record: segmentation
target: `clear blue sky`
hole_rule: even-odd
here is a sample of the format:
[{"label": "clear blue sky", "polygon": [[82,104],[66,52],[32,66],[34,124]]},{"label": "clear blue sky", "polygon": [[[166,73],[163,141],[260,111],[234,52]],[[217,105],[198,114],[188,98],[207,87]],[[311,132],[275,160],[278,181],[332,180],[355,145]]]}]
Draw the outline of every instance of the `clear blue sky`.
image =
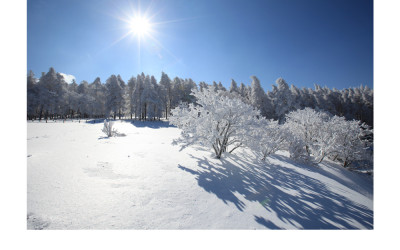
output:
[{"label": "clear blue sky", "polygon": [[250,84],[250,75],[255,75],[259,78],[264,89],[269,90],[278,77],[283,77],[288,83],[301,87],[313,87],[314,83],[332,88],[343,88],[366,85],[372,88],[373,82],[373,0],[201,0],[166,0],[140,1],[140,8],[142,13],[146,12],[153,25],[152,37],[142,37],[139,54],[138,38],[131,34],[120,40],[129,30],[123,19],[138,11],[138,1],[84,0],[28,0],[27,46],[28,50],[27,70],[31,70],[38,76],[53,66],[58,72],[74,75],[78,84],[82,79],[91,82],[99,76],[103,83],[112,74],[120,74],[125,81],[141,72],[152,75],[159,79],[162,70],[171,77],[191,78],[197,83],[204,81],[210,84],[214,81],[221,82],[228,87],[232,77],[238,83]]}]

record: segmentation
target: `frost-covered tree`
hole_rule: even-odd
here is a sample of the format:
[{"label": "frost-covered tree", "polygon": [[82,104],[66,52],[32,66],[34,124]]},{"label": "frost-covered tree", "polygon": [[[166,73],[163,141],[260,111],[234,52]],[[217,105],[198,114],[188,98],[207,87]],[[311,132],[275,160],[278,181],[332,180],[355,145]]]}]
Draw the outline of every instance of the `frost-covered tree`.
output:
[{"label": "frost-covered tree", "polygon": [[141,100],[142,93],[144,89],[144,83],[145,77],[144,73],[140,73],[142,74],[138,74],[136,78],[136,83],[133,89],[131,103],[133,106],[135,114],[135,118],[137,118],[141,119],[142,113],[142,98]]},{"label": "frost-covered tree", "polygon": [[231,93],[235,93],[239,94],[239,90],[237,84],[233,78],[231,81],[231,83],[229,91]]},{"label": "frost-covered tree", "polygon": [[[249,100],[248,99],[249,92],[248,94],[246,87],[242,82],[239,87],[239,93],[241,97],[245,100]],[[247,101],[246,103],[248,103]]]},{"label": "frost-covered tree", "polygon": [[39,106],[39,88],[37,84],[37,80],[34,75],[33,71],[29,71],[27,78],[27,113],[28,119],[33,119],[37,114]]},{"label": "frost-covered tree", "polygon": [[67,106],[68,94],[68,85],[65,81],[63,76],[55,71],[51,66],[48,73],[44,74],[44,72],[38,82],[39,92],[39,104],[40,108],[39,115],[40,120],[44,113],[46,120],[49,118],[53,119],[62,115],[65,111],[65,107]]},{"label": "frost-covered tree", "polygon": [[192,94],[193,89],[197,89],[197,86],[195,82],[190,78],[189,79],[185,79],[184,84],[184,92],[183,96],[182,101],[183,102],[191,103],[194,102],[194,97],[190,94]]},{"label": "frost-covered tree", "polygon": [[115,122],[111,121],[104,120],[104,125],[102,129],[102,132],[106,134],[107,137],[111,137],[117,135],[118,133],[116,129],[114,127],[113,129],[114,123]]},{"label": "frost-covered tree", "polygon": [[269,91],[264,95],[263,108],[263,115],[268,119],[275,119],[277,118],[275,114],[275,109],[273,105],[273,99],[271,96],[271,92]]},{"label": "frost-covered tree", "polygon": [[294,109],[292,105],[292,97],[290,89],[288,85],[284,79],[279,77],[276,81],[277,86],[273,86],[273,104],[275,108],[275,114],[276,114],[278,118],[280,123],[284,123],[285,114],[286,114]]},{"label": "frost-covered tree", "polygon": [[186,145],[195,144],[213,148],[216,158],[221,158],[223,152],[232,152],[239,147],[245,145],[249,145],[249,141],[254,140],[254,131],[260,127],[260,113],[250,105],[244,103],[240,100],[222,95],[222,91],[214,92],[214,89],[203,89],[202,93],[195,88],[192,94],[196,99],[196,104],[182,104],[171,111],[172,115],[170,118],[170,122],[182,129],[182,135],[181,139],[176,141],[185,143]]},{"label": "frost-covered tree", "polygon": [[91,95],[94,99],[93,110],[94,108],[93,115],[96,117],[104,117],[106,112],[105,109],[105,102],[106,88],[101,82],[100,78],[98,76],[90,85],[90,91]]},{"label": "frost-covered tree", "polygon": [[218,91],[218,84],[214,81],[213,80],[212,89],[215,93],[216,92]]},{"label": "frost-covered tree", "polygon": [[297,86],[291,85],[290,89],[292,100],[291,108],[292,110],[303,109],[305,108],[302,103],[301,90],[296,87]]},{"label": "frost-covered tree", "polygon": [[135,105],[134,95],[133,95],[136,84],[136,78],[134,77],[132,77],[128,80],[127,85],[128,99],[129,107],[128,109],[130,114],[130,118],[132,119],[135,112]]},{"label": "frost-covered tree", "polygon": [[160,88],[160,98],[162,102],[165,109],[165,117],[167,120],[171,109],[172,97],[172,86],[171,81],[169,77],[166,73],[162,72],[161,75],[160,84],[159,82]]},{"label": "frost-covered tree", "polygon": [[260,126],[253,131],[254,133],[253,140],[249,141],[249,147],[253,150],[262,154],[262,160],[266,160],[268,156],[275,153],[276,151],[285,149],[285,143],[287,138],[287,134],[285,130],[284,126],[279,124],[278,121],[273,120],[261,119],[260,122]]},{"label": "frost-covered tree", "polygon": [[199,90],[202,91],[204,90],[202,89],[205,89],[209,87],[210,86],[206,83],[202,81],[199,83]]},{"label": "frost-covered tree", "polygon": [[183,89],[182,85],[183,79],[179,78],[180,77],[175,77],[172,81],[172,86],[171,105],[171,109],[177,107],[182,99],[183,95],[183,93],[182,89]]},{"label": "frost-covered tree", "polygon": [[118,113],[119,117],[120,118],[121,118],[122,112],[123,109],[125,104],[124,98],[124,87],[122,83],[120,82],[120,78],[114,75],[112,75],[107,79],[106,83],[107,91],[106,100],[105,104],[108,115],[112,115],[115,120],[116,117]]},{"label": "frost-covered tree", "polygon": [[250,97],[249,95],[251,105],[253,105],[256,109],[260,110],[263,115],[265,115],[263,113],[265,97],[265,93],[261,86],[260,82],[256,76],[251,76],[252,81],[251,86]]},{"label": "frost-covered tree", "polygon": [[83,80],[83,82],[82,80],[78,86],[77,91],[79,94],[88,95],[89,93],[89,85],[87,81]]},{"label": "frost-covered tree", "polygon": [[141,96],[141,102],[143,106],[142,111],[142,119],[146,119],[148,118],[153,119],[156,117],[160,117],[161,113],[161,106],[160,99],[158,95],[158,86],[156,81],[154,77],[152,76],[146,75],[144,83],[144,87]]},{"label": "frost-covered tree", "polygon": [[344,117],[332,116],[324,112],[319,112],[309,108],[290,112],[286,117],[286,122],[284,126],[290,134],[287,137],[288,149],[293,158],[311,159],[312,156],[316,162],[321,162],[325,157],[329,157],[334,160],[338,160],[342,162],[344,167],[348,166],[353,162],[359,160],[367,160],[370,154],[366,150],[371,144],[366,138],[373,133],[367,126],[356,120],[348,121]]},{"label": "frost-covered tree", "polygon": [[80,115],[86,118],[87,117],[91,116],[94,112],[94,105],[95,99],[91,95],[89,85],[87,81],[82,81],[78,86],[77,90],[78,96],[77,95],[78,107],[78,111]]},{"label": "frost-covered tree", "polygon": [[218,90],[227,91],[225,87],[223,86],[221,82],[219,82],[217,86],[217,88]]},{"label": "frost-covered tree", "polygon": [[327,125],[327,129],[330,133],[329,140],[325,147],[326,149],[325,156],[330,156],[333,160],[337,160],[341,161],[344,167],[348,167],[352,162],[360,160],[368,160],[373,155],[368,150],[372,144],[367,137],[372,135],[372,130],[368,126],[364,124],[359,121],[354,120],[348,121],[343,117],[334,116]]},{"label": "frost-covered tree", "polygon": [[290,134],[287,138],[288,143],[291,148],[289,151],[295,152],[295,154],[290,156],[293,158],[302,158],[308,160],[313,154],[314,156],[318,155],[319,149],[318,145],[315,143],[318,141],[320,134],[320,129],[325,126],[326,123],[329,119],[329,115],[322,112],[318,112],[310,108],[306,108],[302,110],[293,111],[286,115],[285,127],[289,132],[290,130]]}]

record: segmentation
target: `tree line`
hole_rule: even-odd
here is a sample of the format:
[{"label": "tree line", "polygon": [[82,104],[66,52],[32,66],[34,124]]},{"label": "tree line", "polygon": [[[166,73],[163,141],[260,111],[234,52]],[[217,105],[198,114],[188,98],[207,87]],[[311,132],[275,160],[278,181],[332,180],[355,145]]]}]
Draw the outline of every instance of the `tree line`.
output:
[{"label": "tree line", "polygon": [[72,83],[67,83],[61,74],[56,72],[54,68],[50,68],[48,72],[43,74],[37,79],[31,70],[27,77],[27,119],[31,120],[35,119],[104,118],[125,118],[145,120],[152,120],[159,119],[164,117],[168,119],[172,109],[178,107],[180,103],[194,103],[196,98],[190,93],[193,89],[201,91],[205,88],[220,92],[228,97],[241,99],[245,103],[257,108],[263,117],[276,120],[283,124],[289,112],[308,107],[318,111],[324,111],[337,116],[344,117],[348,120],[356,119],[369,125],[373,126],[373,90],[365,86],[340,90],[315,85],[314,89],[308,88],[298,88],[293,85],[289,86],[283,78],[278,78],[270,91],[265,92],[256,76],[251,76],[251,85],[238,84],[232,79],[230,88],[226,89],[221,82],[209,84],[202,82],[196,83],[191,79],[184,79],[177,77],[172,79],[163,71],[159,82],[155,77],[141,73],[125,82],[120,75],[111,75],[103,84],[98,76],[91,84],[84,80],[78,85],[74,79]]}]

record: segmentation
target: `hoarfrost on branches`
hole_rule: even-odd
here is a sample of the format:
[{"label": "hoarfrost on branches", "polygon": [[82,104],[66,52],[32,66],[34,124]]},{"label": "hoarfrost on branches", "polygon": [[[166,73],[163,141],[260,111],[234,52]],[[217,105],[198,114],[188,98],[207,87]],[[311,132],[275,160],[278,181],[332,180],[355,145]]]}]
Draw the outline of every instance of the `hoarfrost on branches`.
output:
[{"label": "hoarfrost on branches", "polygon": [[210,147],[214,150],[215,155],[219,160],[224,152],[232,153],[237,148],[243,146],[249,146],[254,139],[261,124],[265,119],[261,117],[260,112],[250,105],[244,103],[240,100],[235,98],[230,98],[225,95],[222,95],[222,91],[218,90],[216,92],[212,89],[203,89],[202,91],[192,90],[192,95],[196,98],[196,102],[188,104],[182,103],[176,108],[171,111],[172,115],[170,118],[170,123],[182,129],[182,137],[175,142],[178,143],[183,143],[187,145],[196,144],[203,146]]},{"label": "hoarfrost on branches", "polygon": [[113,127],[114,123],[115,122],[111,121],[104,120],[104,126],[102,130],[102,132],[104,132],[105,133],[107,137],[111,137],[116,135],[118,134],[117,129],[116,131]]},{"label": "hoarfrost on branches", "polygon": [[328,157],[335,161],[341,161],[344,167],[348,167],[352,162],[360,160],[369,160],[372,154],[367,151],[371,144],[367,138],[372,134],[372,130],[367,126],[356,120],[348,121],[344,117],[332,116],[324,112],[318,112],[309,108],[290,112],[286,117],[286,122],[284,125],[289,134],[287,137],[288,150],[292,158],[314,159],[318,163]]}]

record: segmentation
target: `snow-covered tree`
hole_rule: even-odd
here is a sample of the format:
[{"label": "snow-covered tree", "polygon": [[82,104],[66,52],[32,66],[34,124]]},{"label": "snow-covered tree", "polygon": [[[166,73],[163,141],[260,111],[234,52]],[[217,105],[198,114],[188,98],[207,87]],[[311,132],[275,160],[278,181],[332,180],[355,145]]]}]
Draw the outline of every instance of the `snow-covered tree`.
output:
[{"label": "snow-covered tree", "polygon": [[125,103],[124,100],[124,89],[123,85],[120,81],[119,77],[115,76],[116,75],[112,75],[107,79],[106,83],[107,91],[106,99],[106,103],[105,104],[108,115],[113,115],[114,120],[115,119],[117,114],[119,115],[119,118],[121,118],[123,108]]},{"label": "snow-covered tree", "polygon": [[77,91],[79,94],[88,95],[89,93],[89,85],[87,81],[83,80],[83,82],[82,80],[78,86]]},{"label": "snow-covered tree", "polygon": [[320,134],[320,129],[325,126],[325,125],[329,119],[329,115],[325,113],[321,112],[316,112],[314,109],[306,108],[302,110],[293,111],[286,115],[286,121],[285,126],[288,131],[290,131],[290,136],[287,137],[288,143],[289,145],[296,154],[290,157],[296,158],[300,158],[309,159],[311,155],[318,156],[319,148],[316,142],[318,141]]},{"label": "snow-covered tree", "polygon": [[254,140],[254,131],[260,127],[260,113],[250,105],[244,103],[240,100],[221,95],[222,91],[214,92],[214,89],[203,89],[202,93],[195,88],[192,94],[196,99],[196,104],[182,104],[171,111],[172,115],[170,119],[171,124],[178,126],[182,131],[182,138],[176,141],[185,143],[186,145],[195,144],[213,148],[216,158],[221,158],[223,152],[232,152],[239,147],[244,145],[248,145],[250,141]]},{"label": "snow-covered tree", "polygon": [[261,119],[260,122],[260,126],[254,130],[256,136],[253,136],[254,140],[249,141],[249,147],[253,150],[262,154],[262,160],[264,160],[270,155],[275,153],[276,151],[285,149],[287,134],[285,130],[284,126],[279,124],[278,121],[273,120]]},{"label": "snow-covered tree", "polygon": [[44,114],[47,121],[48,116],[52,119],[57,117],[63,114],[67,105],[68,95],[68,85],[65,81],[63,76],[55,71],[55,69],[51,67],[46,75],[44,72],[38,82],[39,92],[39,103],[40,108],[39,115],[40,120],[43,114]]},{"label": "snow-covered tree", "polygon": [[269,91],[264,95],[263,108],[263,115],[268,119],[277,119],[277,117],[275,113],[275,109],[273,105],[273,98],[271,98],[271,92]]},{"label": "snow-covered tree", "polygon": [[294,110],[300,109],[304,109],[305,108],[302,103],[301,95],[301,91],[296,86],[292,85],[291,85],[290,89],[292,100],[292,107],[290,107]]},{"label": "snow-covered tree", "polygon": [[150,77],[147,75],[145,79],[144,89],[141,96],[143,105],[145,106],[143,107],[144,113],[144,119],[154,119],[161,116],[161,109],[162,111],[161,105],[160,98],[158,94],[159,93],[156,79],[152,76]]},{"label": "snow-covered tree", "polygon": [[231,83],[229,91],[231,93],[235,93],[239,94],[239,90],[237,84],[233,78],[231,81]]},{"label": "snow-covered tree", "polygon": [[367,150],[370,144],[366,136],[371,135],[372,131],[367,126],[356,120],[348,121],[344,117],[332,116],[324,112],[319,112],[309,108],[290,112],[286,117],[286,122],[284,126],[290,134],[287,137],[288,148],[293,158],[311,159],[312,156],[316,162],[321,162],[325,157],[329,157],[334,160],[338,160],[342,162],[344,167],[348,166],[353,162],[359,160],[366,160],[369,156]]},{"label": "snow-covered tree", "polygon": [[212,89],[215,93],[216,92],[218,91],[218,84],[214,81],[213,80]]},{"label": "snow-covered tree", "polygon": [[256,109],[260,110],[263,115],[264,112],[263,112],[265,97],[265,93],[261,86],[260,82],[256,76],[251,76],[252,81],[251,86],[250,97],[249,95],[251,105],[253,105]]},{"label": "snow-covered tree", "polygon": [[134,86],[132,94],[131,105],[133,105],[133,107],[135,114],[135,118],[143,119],[142,118],[142,107],[141,98],[144,87],[144,83],[145,77],[144,73],[140,73],[142,74],[138,74],[136,78],[136,83]]},{"label": "snow-covered tree", "polygon": [[225,87],[223,86],[221,82],[219,82],[217,86],[218,90],[227,91]]},{"label": "snow-covered tree", "polygon": [[172,86],[171,105],[171,109],[177,107],[182,99],[183,95],[182,86],[183,79],[179,78],[180,77],[175,77],[172,81]]},{"label": "snow-covered tree", "polygon": [[341,161],[344,167],[348,167],[352,162],[360,160],[367,160],[372,157],[371,153],[367,151],[372,143],[366,137],[372,135],[372,131],[367,125],[363,124],[359,121],[355,120],[348,121],[343,117],[333,116],[327,125],[328,130],[330,134],[328,143],[325,143],[325,156],[330,156],[333,160],[337,160]]},{"label": "snow-covered tree", "polygon": [[280,123],[284,123],[285,114],[286,114],[294,109],[292,105],[292,97],[290,89],[288,85],[284,79],[279,77],[276,81],[277,87],[273,85],[273,104],[275,108],[275,113],[278,117]]},{"label": "snow-covered tree", "polygon": [[142,119],[146,119],[148,118],[153,119],[157,116],[160,117],[161,107],[160,99],[158,95],[158,88],[157,83],[154,77],[152,76],[151,78],[148,74],[144,79],[143,90],[140,97],[141,98],[142,108]]},{"label": "snow-covered tree", "polygon": [[128,101],[129,105],[128,110],[130,114],[130,118],[132,119],[135,112],[135,105],[134,95],[133,95],[136,84],[136,79],[135,77],[131,77],[128,81],[127,83]]},{"label": "snow-covered tree", "polygon": [[182,89],[182,97],[180,101],[184,102],[191,103],[194,101],[194,97],[191,94],[193,89],[197,89],[197,86],[195,82],[190,78],[189,79],[185,79],[183,82]]},{"label": "snow-covered tree", "polygon": [[242,82],[239,87],[239,92],[240,96],[244,99],[242,100],[248,100],[246,101],[244,102],[246,103],[250,103],[248,102],[249,96],[249,94],[246,87]]},{"label": "snow-covered tree", "polygon": [[160,88],[160,96],[161,102],[162,102],[165,109],[165,117],[167,120],[171,109],[172,97],[172,86],[171,81],[169,77],[166,73],[162,72],[161,75],[160,84],[159,82]]},{"label": "snow-covered tree", "polygon": [[98,76],[90,85],[90,92],[94,99],[94,116],[97,117],[104,117],[105,113],[106,113],[105,108],[105,102],[106,88],[101,82],[100,78]]},{"label": "snow-covered tree", "polygon": [[104,125],[102,129],[102,132],[106,134],[107,137],[111,137],[116,135],[117,133],[117,131],[114,127],[113,129],[114,123],[115,122],[111,121],[104,120]]},{"label": "snow-covered tree", "polygon": [[37,80],[34,75],[33,71],[29,71],[27,78],[27,113],[28,119],[33,119],[37,114],[39,106],[39,88],[37,84]]},{"label": "snow-covered tree", "polygon": [[204,90],[202,89],[205,89],[209,87],[210,86],[206,83],[202,81],[199,83],[199,90],[202,91]]}]

